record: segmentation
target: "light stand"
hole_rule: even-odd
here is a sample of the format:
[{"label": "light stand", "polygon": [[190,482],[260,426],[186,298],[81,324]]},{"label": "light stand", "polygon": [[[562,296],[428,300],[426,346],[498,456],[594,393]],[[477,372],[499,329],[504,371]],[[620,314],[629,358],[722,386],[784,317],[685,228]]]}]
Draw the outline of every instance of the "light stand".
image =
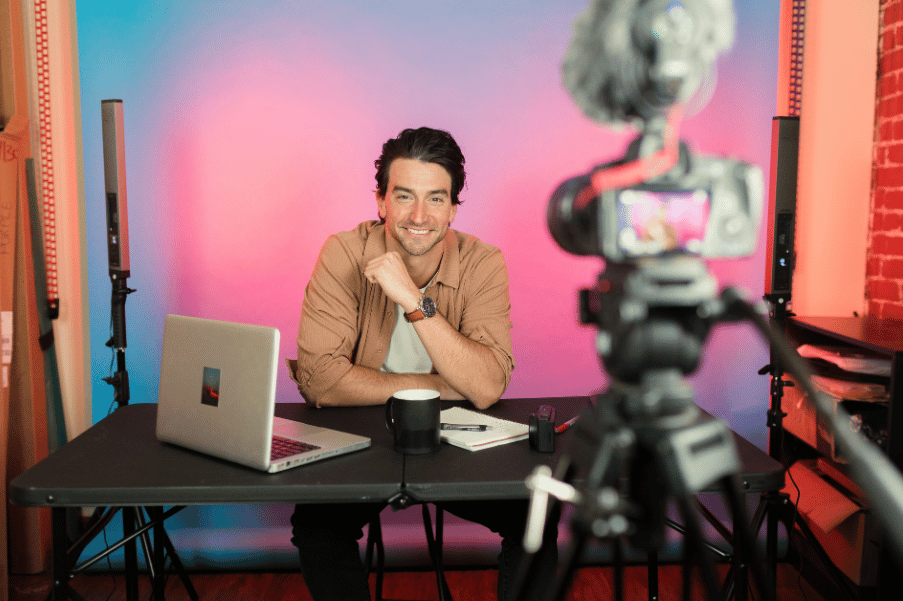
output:
[{"label": "light stand", "polygon": [[[793,315],[789,307],[792,297],[792,285],[799,146],[799,116],[777,116],[772,119],[772,139],[766,249],[765,300],[769,308],[769,322],[772,330],[782,333],[786,331],[786,319]],[[836,586],[847,599],[855,599],[856,595],[844,577],[829,558],[791,502],[788,494],[777,491],[763,494],[755,519],[755,527],[759,528],[766,522],[766,542],[767,556],[771,573],[776,569],[777,560],[778,522],[784,523],[789,543],[792,534],[798,529]],[[770,403],[766,421],[769,434],[768,445],[769,455],[788,467],[784,451],[785,433],[783,421],[787,415],[782,406],[785,388],[795,384],[784,379],[785,371],[778,346],[772,342],[769,346],[769,364],[761,369],[758,374],[770,376]]]},{"label": "light stand", "polygon": [[[784,524],[789,543],[794,529],[798,528],[803,538],[809,543],[809,547],[844,598],[853,601],[859,597],[824,550],[803,518],[791,502],[788,494],[779,491],[764,493],[754,518],[754,528],[761,528],[762,524],[766,524],[766,553],[771,573],[776,569],[778,536],[777,528],[779,522]],[[788,469],[783,447],[785,436],[783,420],[788,414],[782,409],[783,389],[794,385],[792,381],[783,380],[785,373],[780,345],[770,340],[769,350],[770,362],[759,371],[760,375],[768,374],[770,378],[770,403],[766,424],[769,430],[768,452]],[[791,295],[788,290],[766,293],[763,298],[769,305],[769,327],[775,332],[786,332],[786,319],[794,314],[788,308]]]},{"label": "light stand", "polygon": [[125,313],[125,305],[128,295],[137,291],[127,287],[126,280],[130,271],[111,271],[112,290],[111,303],[111,321],[112,335],[106,346],[115,349],[117,368],[112,376],[103,378],[104,382],[114,387],[114,401],[118,407],[126,406],[130,399],[129,378],[125,358],[125,349],[127,345]]},{"label": "light stand", "polygon": [[[149,574],[153,583],[154,599],[163,600],[165,561],[167,555],[193,601],[197,601],[198,596],[163,526],[164,520],[185,507],[174,507],[164,513],[161,507],[98,507],[94,512],[84,533],[65,553],[63,572],[70,578],[123,547],[126,569],[126,598],[130,601],[138,601],[137,558],[136,539],[140,540]],[[105,345],[115,350],[117,370],[103,381],[114,387],[114,400],[118,408],[128,405],[130,398],[129,380],[125,357],[127,342],[125,305],[128,295],[136,291],[127,287],[127,279],[130,275],[123,125],[123,108],[121,100],[103,100],[102,105],[103,142],[106,198],[107,238],[109,270],[112,285],[111,308],[111,338]],[[104,529],[117,512],[121,512],[123,527],[123,539],[89,559],[77,565],[82,552]],[[63,587],[69,595],[81,601],[81,597],[69,587]],[[153,545],[149,533],[152,528],[155,540]],[[55,523],[54,528],[65,526]]]}]

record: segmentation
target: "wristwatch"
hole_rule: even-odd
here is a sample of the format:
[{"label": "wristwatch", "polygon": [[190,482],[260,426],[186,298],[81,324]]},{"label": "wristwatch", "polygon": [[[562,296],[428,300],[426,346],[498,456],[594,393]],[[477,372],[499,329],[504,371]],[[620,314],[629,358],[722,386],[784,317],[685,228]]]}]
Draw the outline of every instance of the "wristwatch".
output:
[{"label": "wristwatch", "polygon": [[403,314],[408,322],[413,323],[422,319],[432,317],[436,314],[436,307],[434,302],[429,296],[421,296],[418,306],[413,312]]}]

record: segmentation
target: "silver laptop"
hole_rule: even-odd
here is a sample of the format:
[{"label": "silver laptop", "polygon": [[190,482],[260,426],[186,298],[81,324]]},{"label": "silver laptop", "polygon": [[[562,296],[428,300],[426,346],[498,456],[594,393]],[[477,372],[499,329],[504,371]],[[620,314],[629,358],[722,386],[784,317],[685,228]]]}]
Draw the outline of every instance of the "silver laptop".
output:
[{"label": "silver laptop", "polygon": [[325,458],[366,448],[372,444],[369,438],[274,417],[279,348],[279,331],[275,328],[172,315],[167,315],[165,321],[156,430],[158,439],[268,472],[275,472]]}]

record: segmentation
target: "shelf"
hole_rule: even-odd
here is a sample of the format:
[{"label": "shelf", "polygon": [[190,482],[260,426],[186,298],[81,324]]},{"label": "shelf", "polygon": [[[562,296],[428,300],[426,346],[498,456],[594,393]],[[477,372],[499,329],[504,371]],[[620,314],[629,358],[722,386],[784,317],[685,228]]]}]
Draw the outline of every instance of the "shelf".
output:
[{"label": "shelf", "polygon": [[[850,352],[891,359],[890,376],[860,376],[862,380],[878,382],[886,386],[888,392],[885,452],[899,470],[903,465],[903,427],[895,427],[894,413],[902,411],[903,403],[903,321],[870,317],[793,316],[786,319],[786,335],[792,346],[808,344],[832,347],[848,347]],[[784,433],[785,466],[797,460],[814,458],[818,461],[845,471],[843,465],[831,461],[832,451],[825,444],[816,444],[814,449],[810,440],[802,440],[788,431]],[[878,586],[871,589],[879,600],[900,598],[896,592],[902,586],[900,568],[895,565],[889,549],[879,549],[877,556],[870,559],[878,562]],[[791,388],[785,390],[786,397],[781,409],[789,414],[795,412],[794,401],[801,391]],[[806,415],[787,415],[791,422],[796,418],[795,427],[806,438],[813,438],[804,434],[809,430],[800,430],[800,420],[817,420],[815,412],[807,410]],[[813,370],[830,369],[813,362]],[[812,426],[818,428],[820,424],[816,423]]]},{"label": "shelf", "polygon": [[796,316],[789,318],[789,322],[825,336],[853,345],[871,349],[882,354],[903,353],[903,321],[869,317],[807,317]]}]

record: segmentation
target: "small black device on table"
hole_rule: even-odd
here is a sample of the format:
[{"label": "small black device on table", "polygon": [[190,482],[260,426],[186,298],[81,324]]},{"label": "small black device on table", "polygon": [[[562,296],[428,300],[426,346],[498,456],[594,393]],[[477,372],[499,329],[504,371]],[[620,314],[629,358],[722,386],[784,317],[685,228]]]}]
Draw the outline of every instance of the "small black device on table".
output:
[{"label": "small black device on table", "polygon": [[549,405],[541,405],[535,414],[531,414],[529,422],[529,437],[530,445],[533,449],[543,453],[552,453],[555,449],[555,408]]}]

